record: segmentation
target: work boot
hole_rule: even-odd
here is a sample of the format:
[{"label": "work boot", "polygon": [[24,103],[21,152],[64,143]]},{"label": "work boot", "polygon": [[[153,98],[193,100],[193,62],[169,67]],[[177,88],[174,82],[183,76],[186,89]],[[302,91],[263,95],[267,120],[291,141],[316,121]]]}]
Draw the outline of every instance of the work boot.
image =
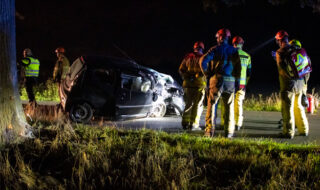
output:
[{"label": "work boot", "polygon": [[214,127],[212,127],[208,128],[210,127],[206,127],[204,135],[206,137],[213,137],[215,133],[215,131]]},{"label": "work boot", "polygon": [[235,134],[233,133],[229,133],[225,135],[225,137],[231,139],[235,137]]},{"label": "work boot", "polygon": [[198,131],[202,130],[199,126],[199,124],[193,123],[191,127],[191,130],[194,131]]},{"label": "work boot", "polygon": [[294,137],[294,135],[290,135],[289,133],[285,133],[284,135],[284,133],[280,133],[279,135],[279,139],[280,138],[293,139]]},{"label": "work boot", "polygon": [[307,137],[308,135],[308,133],[300,133],[299,136],[303,136]]},{"label": "work boot", "polygon": [[238,131],[241,129],[241,126],[235,125],[235,130]]},{"label": "work boot", "polygon": [[184,130],[188,130],[192,128],[191,127],[190,123],[182,123],[182,127]]}]

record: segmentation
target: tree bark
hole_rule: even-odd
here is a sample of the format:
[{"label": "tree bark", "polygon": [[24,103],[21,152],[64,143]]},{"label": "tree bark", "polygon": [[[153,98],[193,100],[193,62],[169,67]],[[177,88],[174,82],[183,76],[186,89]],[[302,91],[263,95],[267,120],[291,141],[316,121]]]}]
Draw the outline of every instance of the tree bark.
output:
[{"label": "tree bark", "polygon": [[19,136],[25,136],[29,131],[29,126],[26,121],[21,102],[19,94],[17,72],[16,52],[15,19],[15,0],[0,0],[0,145],[12,142],[18,139]]}]

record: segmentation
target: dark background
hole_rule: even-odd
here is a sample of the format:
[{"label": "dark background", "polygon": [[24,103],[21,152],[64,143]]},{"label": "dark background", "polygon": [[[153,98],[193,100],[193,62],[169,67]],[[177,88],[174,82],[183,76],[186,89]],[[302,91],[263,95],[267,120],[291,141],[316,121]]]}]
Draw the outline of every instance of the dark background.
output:
[{"label": "dark background", "polygon": [[16,9],[19,15],[16,20],[17,55],[18,61],[21,57],[23,49],[29,47],[41,63],[41,76],[42,82],[52,76],[52,70],[56,59],[54,51],[59,45],[66,48],[66,54],[71,63],[78,57],[85,54],[98,54],[125,57],[125,54],[140,64],[151,67],[161,72],[172,75],[175,79],[181,82],[178,72],[179,65],[184,55],[192,50],[193,44],[196,40],[201,40],[205,43],[206,49],[216,44],[215,37],[217,30],[224,27],[230,29],[232,36],[239,35],[245,39],[244,50],[250,53],[252,57],[253,73],[248,86],[248,92],[268,94],[279,90],[278,74],[275,62],[271,56],[271,51],[278,49],[273,38],[278,30],[283,29],[289,33],[289,37],[299,39],[311,58],[313,70],[309,84],[309,92],[313,88],[319,89],[320,68],[318,64],[320,60],[320,33],[319,24],[320,18],[319,13],[314,13],[311,7],[301,8],[300,0],[293,0],[282,5],[274,6],[266,0],[248,0],[238,5],[230,6],[222,1],[216,1],[215,11],[205,8],[207,0],[192,0],[186,1],[164,0],[159,1],[141,0],[93,1],[59,0],[53,1],[29,0],[16,0]]}]

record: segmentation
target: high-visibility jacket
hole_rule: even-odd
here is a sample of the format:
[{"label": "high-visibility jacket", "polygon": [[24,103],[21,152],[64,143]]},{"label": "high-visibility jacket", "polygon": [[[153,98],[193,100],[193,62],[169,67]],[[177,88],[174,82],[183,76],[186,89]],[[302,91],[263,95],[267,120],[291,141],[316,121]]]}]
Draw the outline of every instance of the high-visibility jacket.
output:
[{"label": "high-visibility jacket", "polygon": [[287,66],[285,60],[288,55],[289,57],[290,48],[293,48],[289,45],[286,46],[281,48],[279,48],[276,52],[276,60],[279,74],[280,90],[282,92],[289,91],[293,91],[297,92],[302,91],[304,85],[304,81],[302,77],[302,79],[292,79],[289,75],[286,68]]},{"label": "high-visibility jacket", "polygon": [[179,73],[183,79],[183,85],[181,85],[185,88],[205,88],[206,86],[206,81],[205,77],[202,72],[199,64],[199,60],[200,58],[203,54],[198,52],[194,52],[186,55],[181,64],[179,68]]},{"label": "high-visibility jacket", "polygon": [[238,49],[239,57],[240,55],[241,65],[241,71],[240,80],[238,82],[241,89],[243,89],[245,88],[247,83],[247,79],[251,76],[251,56],[247,53],[241,49]]},{"label": "high-visibility jacket", "polygon": [[25,76],[28,77],[37,77],[39,76],[40,62],[38,59],[31,57],[27,57],[22,59],[22,62],[25,67]]}]

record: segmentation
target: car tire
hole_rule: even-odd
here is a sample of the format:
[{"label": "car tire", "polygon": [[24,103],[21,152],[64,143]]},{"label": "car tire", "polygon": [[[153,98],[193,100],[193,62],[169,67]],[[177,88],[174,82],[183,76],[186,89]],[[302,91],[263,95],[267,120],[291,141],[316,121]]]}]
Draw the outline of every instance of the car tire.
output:
[{"label": "car tire", "polygon": [[82,123],[87,123],[92,119],[93,115],[93,110],[91,106],[87,103],[82,103],[80,104],[76,104],[72,105],[72,106],[69,113],[70,118],[73,122]]},{"label": "car tire", "polygon": [[166,108],[166,104],[163,102],[159,102],[161,103],[157,103],[152,109],[151,114],[150,112],[150,117],[164,117],[166,113],[167,109]]}]

